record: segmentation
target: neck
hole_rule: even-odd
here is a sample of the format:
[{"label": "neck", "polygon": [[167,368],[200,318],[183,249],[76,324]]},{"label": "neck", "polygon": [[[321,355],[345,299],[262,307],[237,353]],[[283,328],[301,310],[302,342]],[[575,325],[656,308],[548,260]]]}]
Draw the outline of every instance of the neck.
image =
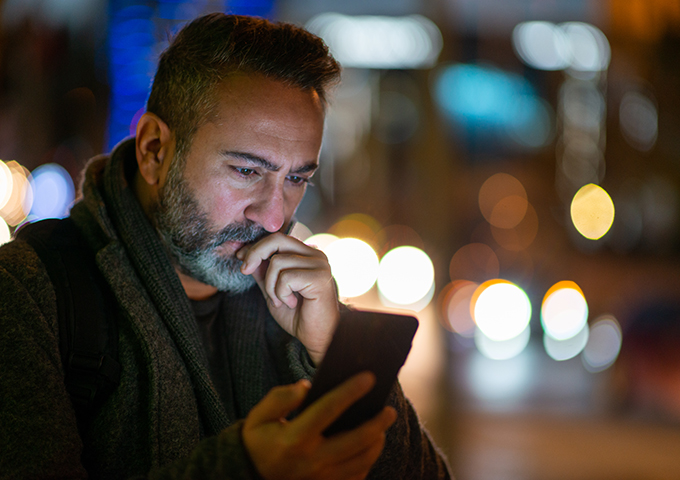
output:
[{"label": "neck", "polygon": [[178,275],[181,283],[189,299],[198,301],[207,299],[217,293],[217,288],[203,283],[191,277],[180,272],[176,269]]}]

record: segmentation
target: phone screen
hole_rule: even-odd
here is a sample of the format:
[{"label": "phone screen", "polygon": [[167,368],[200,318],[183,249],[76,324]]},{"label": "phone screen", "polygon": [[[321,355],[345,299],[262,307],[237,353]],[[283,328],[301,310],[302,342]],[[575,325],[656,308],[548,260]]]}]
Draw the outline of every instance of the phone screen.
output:
[{"label": "phone screen", "polygon": [[413,316],[388,313],[351,310],[343,313],[325,356],[312,381],[312,386],[300,410],[302,410],[326,393],[352,376],[366,370],[372,371],[376,377],[376,383],[373,389],[349,408],[330,426],[324,431],[324,435],[329,436],[342,431],[352,429],[379,413],[385,405],[388,396],[397,378],[397,374],[408,356],[418,325],[417,319]]}]

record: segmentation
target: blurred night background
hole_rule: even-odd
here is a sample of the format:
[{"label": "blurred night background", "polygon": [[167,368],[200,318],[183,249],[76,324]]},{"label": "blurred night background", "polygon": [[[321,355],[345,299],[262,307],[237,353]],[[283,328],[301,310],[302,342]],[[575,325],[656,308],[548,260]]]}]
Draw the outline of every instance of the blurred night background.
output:
[{"label": "blurred night background", "polygon": [[301,24],[324,38],[343,66],[343,82],[332,94],[320,169],[299,210],[294,234],[327,252],[344,302],[363,308],[415,312],[422,323],[400,377],[405,390],[460,480],[633,479],[680,479],[680,0],[671,0],[55,0],[0,0],[0,243],[24,222],[68,215],[85,162],[130,135],[144,107],[158,54],[185,21],[212,10],[254,15]]}]

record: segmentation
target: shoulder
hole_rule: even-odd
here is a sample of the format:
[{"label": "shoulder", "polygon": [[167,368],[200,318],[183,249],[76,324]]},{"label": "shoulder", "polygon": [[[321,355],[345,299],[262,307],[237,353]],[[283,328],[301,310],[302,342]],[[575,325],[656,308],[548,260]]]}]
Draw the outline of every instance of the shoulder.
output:
[{"label": "shoulder", "polygon": [[[56,299],[53,287],[46,269],[44,265],[33,248],[23,240],[15,239],[5,244],[0,247],[0,296],[2,307],[0,311],[5,318],[9,314],[15,316],[20,312],[26,315],[56,319]],[[37,307],[38,311],[34,311]]]}]

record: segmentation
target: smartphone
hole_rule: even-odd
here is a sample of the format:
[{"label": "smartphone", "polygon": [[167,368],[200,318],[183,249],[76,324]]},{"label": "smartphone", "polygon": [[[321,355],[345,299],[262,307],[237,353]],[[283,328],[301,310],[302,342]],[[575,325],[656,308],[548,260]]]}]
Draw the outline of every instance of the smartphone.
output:
[{"label": "smartphone", "polygon": [[347,409],[338,419],[323,432],[326,437],[336,433],[354,428],[373,417],[384,408],[387,398],[408,355],[412,345],[412,341],[418,327],[418,320],[413,316],[379,312],[349,310],[343,312],[329,347],[312,381],[312,386],[299,411],[301,411],[325,394],[355,374],[368,370],[376,375],[376,383],[372,390]]}]

